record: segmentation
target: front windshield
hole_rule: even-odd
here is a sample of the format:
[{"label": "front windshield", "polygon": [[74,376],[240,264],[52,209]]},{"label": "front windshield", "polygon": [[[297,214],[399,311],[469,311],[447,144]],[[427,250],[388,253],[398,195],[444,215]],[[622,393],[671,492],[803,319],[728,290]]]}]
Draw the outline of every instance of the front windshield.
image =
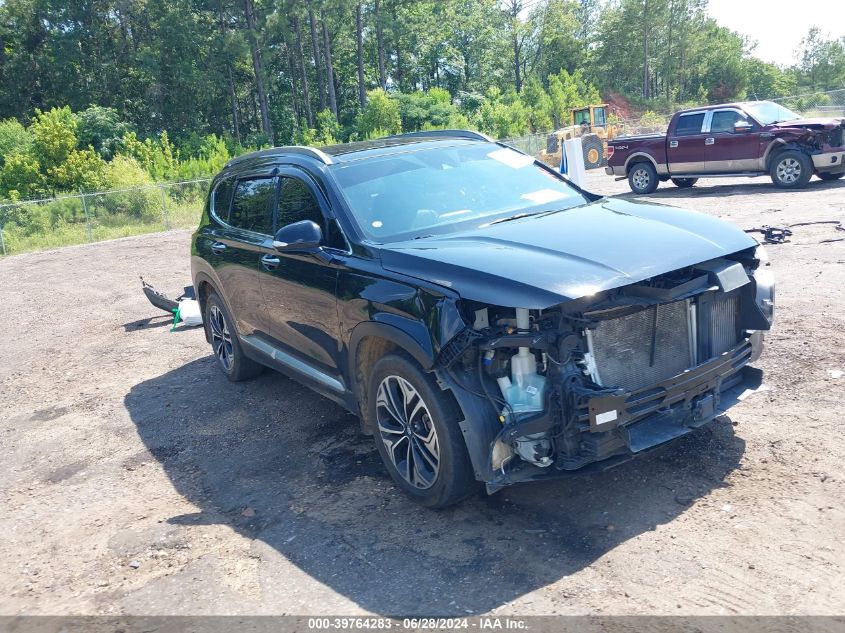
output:
[{"label": "front windshield", "polygon": [[331,168],[358,224],[369,239],[383,243],[457,231],[518,214],[530,214],[567,208],[586,203],[584,196],[555,175],[535,164],[533,158],[493,143],[467,143],[446,147],[442,145],[414,146],[396,154],[338,163]]},{"label": "front windshield", "polygon": [[799,115],[780,105],[772,102],[763,101],[761,102],[749,103],[745,104],[745,108],[757,121],[763,125],[769,125],[773,123],[799,119]]}]

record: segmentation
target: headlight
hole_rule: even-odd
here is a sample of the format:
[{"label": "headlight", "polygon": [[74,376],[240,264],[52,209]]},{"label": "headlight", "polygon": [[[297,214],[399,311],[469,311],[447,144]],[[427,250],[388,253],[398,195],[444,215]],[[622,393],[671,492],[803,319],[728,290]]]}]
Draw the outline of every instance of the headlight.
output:
[{"label": "headlight", "polygon": [[756,302],[769,323],[772,324],[774,320],[775,302],[775,282],[774,275],[770,268],[769,260],[764,248],[759,245],[755,250],[755,257],[759,260],[759,265],[756,271],[754,271],[754,277],[756,285]]}]

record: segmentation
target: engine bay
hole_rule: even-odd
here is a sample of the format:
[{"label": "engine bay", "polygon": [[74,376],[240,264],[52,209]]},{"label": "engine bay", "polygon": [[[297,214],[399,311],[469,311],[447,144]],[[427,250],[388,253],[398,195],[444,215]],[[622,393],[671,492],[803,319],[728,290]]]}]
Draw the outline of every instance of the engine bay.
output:
[{"label": "engine bay", "polygon": [[[721,391],[740,381],[742,368],[759,354],[763,330],[769,329],[773,315],[774,295],[759,258],[752,250],[663,274],[632,285],[584,296],[544,310],[493,306],[470,302],[462,306],[468,328],[441,350],[438,369],[454,392],[462,389],[459,400],[475,399],[477,416],[483,411],[487,422],[495,421],[495,438],[490,441],[485,479],[493,489],[524,477],[532,478],[541,471],[569,471],[609,458],[633,454],[711,420],[716,415]],[[649,423],[654,428],[642,435]]]}]

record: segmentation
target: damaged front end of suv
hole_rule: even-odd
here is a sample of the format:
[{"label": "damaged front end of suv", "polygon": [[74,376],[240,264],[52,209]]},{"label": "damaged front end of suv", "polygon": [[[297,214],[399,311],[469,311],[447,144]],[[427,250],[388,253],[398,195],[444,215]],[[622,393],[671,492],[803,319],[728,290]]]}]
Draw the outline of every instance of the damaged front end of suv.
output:
[{"label": "damaged front end of suv", "polygon": [[585,467],[606,468],[688,433],[714,419],[730,404],[728,392],[759,383],[760,373],[747,365],[761,354],[763,331],[770,329],[774,316],[774,281],[761,246],[749,248],[618,287],[598,290],[585,286],[571,299],[540,309],[463,300],[458,304],[467,327],[442,348],[435,367],[439,382],[453,393],[464,415],[461,425],[475,473],[491,493],[508,484],[557,476]]}]

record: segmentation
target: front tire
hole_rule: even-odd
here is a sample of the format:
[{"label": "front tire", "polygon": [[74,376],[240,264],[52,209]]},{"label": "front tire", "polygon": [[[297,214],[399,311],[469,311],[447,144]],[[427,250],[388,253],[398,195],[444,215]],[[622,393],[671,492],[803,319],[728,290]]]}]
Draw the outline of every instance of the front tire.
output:
[{"label": "front tire", "polygon": [[656,190],[659,183],[656,170],[651,163],[645,162],[635,164],[631,168],[628,177],[629,185],[633,193],[640,195],[650,194]]},{"label": "front tire", "polygon": [[231,315],[221,298],[216,293],[211,292],[206,300],[205,313],[205,321],[208,335],[218,366],[230,381],[237,382],[252,378],[260,374],[263,370],[263,366],[244,355]]},{"label": "front tire", "polygon": [[404,355],[389,354],[378,361],[372,370],[368,391],[368,411],[379,453],[389,473],[398,486],[415,501],[429,508],[442,508],[456,503],[474,493],[478,487],[458,423],[459,417],[457,406],[429,375],[412,360]]},{"label": "front tire", "polygon": [[690,188],[694,186],[698,179],[699,178],[672,178],[672,183],[678,187],[683,189]]},{"label": "front tire", "polygon": [[802,152],[795,150],[787,150],[777,155],[772,162],[770,170],[770,177],[776,186],[783,189],[795,189],[804,187],[809,181],[813,172],[812,164],[808,156]]},{"label": "front tire", "polygon": [[604,150],[602,140],[596,135],[587,135],[582,138],[582,148],[585,167],[587,170],[601,167],[604,162]]},{"label": "front tire", "polygon": [[826,181],[832,181],[843,178],[845,176],[845,172],[832,173],[828,172],[819,172],[817,175],[821,180]]}]

